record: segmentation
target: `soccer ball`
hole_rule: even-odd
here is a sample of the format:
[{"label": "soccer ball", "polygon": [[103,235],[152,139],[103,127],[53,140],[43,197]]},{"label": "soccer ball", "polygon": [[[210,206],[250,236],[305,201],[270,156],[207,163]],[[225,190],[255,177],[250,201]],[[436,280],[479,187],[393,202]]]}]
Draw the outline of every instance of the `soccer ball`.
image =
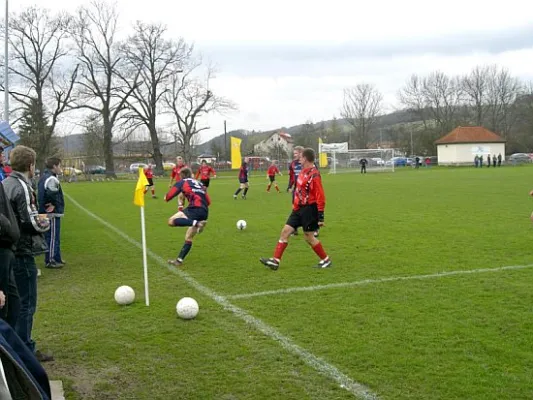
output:
[{"label": "soccer ball", "polygon": [[197,302],[192,298],[188,297],[184,297],[177,302],[176,309],[177,313],[180,318],[188,320],[196,317],[199,311],[199,306]]},{"label": "soccer ball", "polygon": [[247,224],[245,220],[239,220],[236,225],[237,227],[237,229],[242,230],[246,229],[247,225]]},{"label": "soccer ball", "polygon": [[131,287],[127,286],[121,286],[116,289],[114,296],[116,302],[120,305],[128,305],[133,303],[135,299],[135,293],[134,291]]}]

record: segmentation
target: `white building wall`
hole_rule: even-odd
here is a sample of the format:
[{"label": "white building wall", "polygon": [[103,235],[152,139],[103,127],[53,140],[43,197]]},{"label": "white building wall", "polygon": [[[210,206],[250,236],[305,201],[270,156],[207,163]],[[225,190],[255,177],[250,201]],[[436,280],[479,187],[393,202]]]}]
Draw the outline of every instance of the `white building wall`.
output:
[{"label": "white building wall", "polygon": [[490,153],[490,156],[501,154],[502,156],[502,161],[505,160],[505,143],[475,143],[471,144],[443,144],[437,145],[437,156],[439,165],[473,163],[476,155],[483,155],[484,162],[486,162],[487,157]]},{"label": "white building wall", "polygon": [[259,153],[267,153],[278,144],[282,146],[282,147],[288,154],[292,153],[292,144],[287,142],[288,141],[277,133],[259,143],[254,146],[254,152]]}]

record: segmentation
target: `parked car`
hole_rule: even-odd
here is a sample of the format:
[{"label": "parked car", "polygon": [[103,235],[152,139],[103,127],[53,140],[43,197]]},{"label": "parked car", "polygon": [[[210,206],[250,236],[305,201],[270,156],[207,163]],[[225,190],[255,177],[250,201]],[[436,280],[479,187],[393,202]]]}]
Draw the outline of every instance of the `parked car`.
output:
[{"label": "parked car", "polygon": [[406,166],[407,164],[407,159],[404,157],[393,157],[392,159],[387,161],[386,164],[387,165],[389,166],[394,165],[395,167],[398,166]]},{"label": "parked car", "polygon": [[532,161],[530,155],[526,153],[515,153],[508,157],[508,161],[513,164],[526,163],[531,163]]},{"label": "parked car", "polygon": [[163,170],[166,171],[170,171],[174,168],[176,164],[171,162],[164,162],[163,165]]},{"label": "parked car", "polygon": [[65,176],[69,176],[74,172],[75,175],[79,175],[83,173],[81,170],[73,167],[64,167],[62,168],[63,172],[64,177]]},{"label": "parked car", "polygon": [[106,171],[105,167],[101,166],[87,166],[87,173],[90,174],[105,174],[106,172]]},{"label": "parked car", "polygon": [[147,164],[143,163],[134,163],[130,165],[129,169],[131,173],[138,173],[138,171],[140,167],[145,168],[149,167],[148,166]]}]

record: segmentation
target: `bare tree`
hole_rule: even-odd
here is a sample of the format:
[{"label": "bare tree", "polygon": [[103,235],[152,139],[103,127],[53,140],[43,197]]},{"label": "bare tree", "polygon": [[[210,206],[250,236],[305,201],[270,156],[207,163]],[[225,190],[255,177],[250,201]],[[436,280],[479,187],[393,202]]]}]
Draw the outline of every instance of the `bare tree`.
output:
[{"label": "bare tree", "polygon": [[439,134],[449,133],[460,121],[459,110],[463,103],[463,93],[460,78],[451,78],[439,71],[430,74],[430,75],[423,80],[423,94],[432,118],[436,123],[438,128]]},{"label": "bare tree", "polygon": [[465,95],[465,101],[468,107],[472,107],[473,115],[472,122],[477,126],[483,126],[485,122],[485,118],[488,111],[489,104],[489,92],[491,85],[491,78],[494,74],[496,66],[486,66],[482,67],[478,66],[472,70],[470,74],[462,78],[462,89]]},{"label": "bare tree", "polygon": [[401,104],[405,107],[416,117],[423,122],[424,130],[428,130],[428,107],[427,100],[424,94],[424,80],[417,75],[412,75],[409,79],[406,84],[397,94]]},{"label": "bare tree", "polygon": [[208,67],[207,75],[203,80],[193,75],[202,64],[200,58],[190,58],[184,67],[182,72],[174,70],[171,76],[171,82],[169,90],[165,93],[164,100],[167,108],[174,118],[177,126],[175,139],[179,146],[183,157],[187,162],[191,162],[193,147],[201,132],[210,128],[207,126],[198,125],[204,116],[210,113],[217,112],[223,112],[235,109],[237,107],[231,101],[215,95],[209,88],[209,82],[214,76],[214,68]]},{"label": "bare tree", "polygon": [[129,97],[135,89],[138,75],[132,77],[132,83],[126,85],[120,77],[119,70],[125,66],[120,57],[119,48],[116,38],[118,15],[115,5],[110,5],[102,1],[94,1],[87,7],[80,7],[72,31],[78,58],[81,68],[79,79],[77,79],[78,89],[76,96],[76,104],[71,108],[86,109],[101,116],[103,127],[103,141],[106,172],[107,176],[115,176],[113,149],[113,141],[114,129],[118,127],[121,122],[120,118],[127,105],[126,103]]},{"label": "bare tree", "polygon": [[[132,92],[127,101],[130,112],[126,115],[133,123],[144,125],[148,130],[153,149],[153,156],[157,170],[163,172],[163,162],[156,122],[156,118],[160,113],[160,105],[162,98],[166,93],[172,81],[172,75],[180,71],[185,63],[191,56],[193,48],[185,43],[183,39],[171,40],[165,39],[166,27],[160,24],[146,24],[138,21],[134,27],[134,34],[128,38],[122,47],[122,52],[128,64],[130,72],[130,77],[122,77],[127,84],[127,92]],[[131,80],[131,76],[139,76],[139,84]]]},{"label": "bare tree", "polygon": [[508,70],[492,68],[488,91],[489,117],[489,127],[496,132],[507,138],[510,134],[517,117],[516,101],[523,92],[523,88],[519,79],[512,77]]},{"label": "bare tree", "polygon": [[[53,138],[60,116],[67,110],[72,100],[72,92],[77,75],[78,67],[68,68],[63,62],[68,56],[68,51],[65,46],[68,35],[68,29],[72,19],[66,14],[51,15],[48,10],[31,7],[18,14],[10,17],[9,24],[10,34],[8,40],[10,49],[9,72],[14,78],[9,93],[19,106],[13,112],[17,113],[21,111],[24,122],[21,133],[24,143],[34,148],[37,153],[37,163],[42,169],[46,158],[54,152]],[[1,90],[6,90],[2,84]],[[18,118],[13,123],[18,123]]]},{"label": "bare tree", "polygon": [[[341,115],[354,129],[356,133],[356,143],[358,148],[366,148],[369,141],[369,132],[376,123],[382,107],[383,97],[374,85],[368,84],[358,84],[357,86],[344,89],[344,101],[341,111]],[[349,138],[349,145],[351,145],[351,135]]]}]

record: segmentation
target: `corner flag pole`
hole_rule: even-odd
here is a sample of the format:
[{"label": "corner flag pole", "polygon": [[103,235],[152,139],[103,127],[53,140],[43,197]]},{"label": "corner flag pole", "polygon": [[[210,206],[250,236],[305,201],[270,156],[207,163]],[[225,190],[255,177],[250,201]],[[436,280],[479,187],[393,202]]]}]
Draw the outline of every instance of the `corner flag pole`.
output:
[{"label": "corner flag pole", "polygon": [[140,207],[141,215],[141,223],[142,239],[143,261],[144,274],[145,298],[146,306],[149,306],[149,300],[148,277],[147,254],[146,240],[145,223],[144,206]]}]

